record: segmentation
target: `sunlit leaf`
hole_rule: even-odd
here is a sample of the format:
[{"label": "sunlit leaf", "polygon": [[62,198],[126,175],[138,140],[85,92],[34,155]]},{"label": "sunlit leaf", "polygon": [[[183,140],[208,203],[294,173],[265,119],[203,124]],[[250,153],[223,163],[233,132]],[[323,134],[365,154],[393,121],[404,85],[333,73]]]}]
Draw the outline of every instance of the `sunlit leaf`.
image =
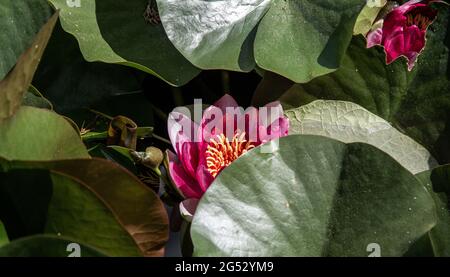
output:
[{"label": "sunlit leaf", "polygon": [[194,246],[194,255],[201,256],[369,256],[368,246],[374,242],[381,247],[381,256],[401,256],[408,251],[410,245],[429,231],[436,223],[435,208],[432,198],[415,177],[387,154],[368,144],[358,143],[345,144],[325,137],[302,135],[293,135],[279,139],[278,148],[272,153],[263,152],[257,147],[241,157],[220,173],[201,200],[196,210],[191,228],[191,233]]}]

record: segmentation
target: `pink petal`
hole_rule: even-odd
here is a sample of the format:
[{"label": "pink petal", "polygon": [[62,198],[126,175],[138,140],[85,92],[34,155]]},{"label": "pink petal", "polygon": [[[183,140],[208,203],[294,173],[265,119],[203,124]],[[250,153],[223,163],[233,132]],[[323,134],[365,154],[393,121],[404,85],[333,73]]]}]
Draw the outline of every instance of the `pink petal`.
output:
[{"label": "pink petal", "polygon": [[419,55],[419,53],[410,53],[406,56],[408,60],[407,64],[408,66],[408,71],[412,71],[414,67],[416,62]]},{"label": "pink petal", "polygon": [[420,0],[411,0],[407,2],[400,6],[395,9],[398,12],[403,14],[414,8],[419,5],[422,6],[426,6],[428,1]]},{"label": "pink petal", "polygon": [[197,175],[196,173],[197,180],[202,191],[205,192],[209,187],[214,180],[214,178],[207,169],[206,165],[204,163],[200,163],[198,167],[197,168]]},{"label": "pink petal", "polygon": [[268,113],[267,114],[267,122],[272,123],[276,121],[278,119],[284,117],[284,113],[283,108],[279,101],[275,101],[273,102],[269,103],[263,107],[266,108],[267,108]]},{"label": "pink petal", "polygon": [[265,130],[263,126],[261,126],[260,132],[261,136],[260,134],[261,143],[265,143],[269,141],[283,137],[288,135],[289,131],[289,122],[288,118],[280,117],[267,128]]},{"label": "pink petal", "polygon": [[215,106],[221,109],[224,114],[225,114],[225,109],[228,107],[238,107],[238,105],[234,98],[230,95],[228,94],[226,94],[223,96],[213,104]]},{"label": "pink petal", "polygon": [[180,160],[185,161],[191,159],[191,157],[183,157],[183,153],[182,148],[185,143],[190,143],[194,141],[198,127],[199,126],[185,115],[181,113],[177,112],[172,112],[169,114],[168,125],[168,131],[171,142],[176,153],[179,156]]},{"label": "pink petal", "polygon": [[223,118],[223,131],[222,131],[229,140],[232,140],[235,134],[239,131],[239,133],[244,132],[246,129],[245,114],[243,109],[241,108],[234,108],[234,110],[228,110],[228,111]]},{"label": "pink petal", "polygon": [[223,133],[224,131],[224,117],[223,119],[224,114],[221,109],[215,106],[211,106],[204,111],[203,116],[199,128],[197,142],[209,142],[211,138],[213,138]]},{"label": "pink petal", "polygon": [[367,35],[367,48],[370,48],[376,45],[381,45],[383,33],[382,28],[378,28],[374,30],[369,32]]},{"label": "pink petal", "polygon": [[[279,128],[283,127],[281,125],[280,119],[284,118],[284,113],[281,104],[277,101],[270,103],[263,107],[266,111],[259,110],[258,127],[258,136],[260,143],[264,143],[272,139],[272,138],[276,138],[275,135],[283,131]],[[274,136],[270,135],[273,133],[275,134]],[[281,130],[274,130],[278,128]]]},{"label": "pink petal", "polygon": [[195,134],[196,129],[199,126],[188,118],[188,117],[181,113],[176,112],[172,112],[169,116],[168,126],[169,134],[172,144],[177,154],[182,166],[189,175],[190,177],[195,179],[195,174],[199,156],[198,149],[194,142],[192,142],[192,138]]},{"label": "pink petal", "polygon": [[423,49],[425,45],[425,31],[421,30],[416,26],[412,25],[413,26],[405,27],[403,31],[398,31],[387,38],[386,39],[384,44],[386,55],[386,63],[389,64],[396,60],[398,57],[403,56],[408,59],[408,67],[412,69],[419,54]]},{"label": "pink petal", "polygon": [[183,201],[179,204],[180,213],[184,219],[188,221],[188,222],[192,222],[193,217],[195,213],[197,207],[199,203],[199,199],[190,198],[192,199],[187,199]]},{"label": "pink petal", "polygon": [[405,52],[405,40],[403,31],[397,31],[396,33],[390,34],[390,36],[384,39],[384,47],[386,55],[386,63],[389,64],[391,63],[399,57]]},{"label": "pink petal", "polygon": [[186,171],[191,177],[195,179],[195,174],[199,161],[199,155],[198,150],[197,143],[193,142],[186,142],[181,145],[181,153],[180,158],[182,165]]},{"label": "pink petal", "polygon": [[245,126],[246,138],[247,140],[256,144],[259,144],[258,128],[259,122],[259,113],[258,109],[254,107],[251,107],[246,110],[245,117]]},{"label": "pink petal", "polygon": [[173,182],[183,195],[186,198],[200,198],[203,193],[195,179],[194,179],[189,176],[181,165],[175,154],[168,150],[169,156],[168,154],[169,160],[169,170],[170,176]]}]

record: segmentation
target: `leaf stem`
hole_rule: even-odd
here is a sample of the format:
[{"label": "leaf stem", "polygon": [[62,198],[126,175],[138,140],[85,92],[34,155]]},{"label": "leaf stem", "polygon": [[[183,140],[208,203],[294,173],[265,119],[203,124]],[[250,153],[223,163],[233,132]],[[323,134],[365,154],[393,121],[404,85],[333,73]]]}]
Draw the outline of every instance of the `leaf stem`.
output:
[{"label": "leaf stem", "polygon": [[171,145],[171,142],[167,139],[158,135],[157,135],[153,133],[152,136],[152,137],[165,143],[169,145]]},{"label": "leaf stem", "polygon": [[113,120],[113,117],[103,113],[99,111],[93,109],[89,109],[89,111],[93,113],[103,117],[109,120]]}]

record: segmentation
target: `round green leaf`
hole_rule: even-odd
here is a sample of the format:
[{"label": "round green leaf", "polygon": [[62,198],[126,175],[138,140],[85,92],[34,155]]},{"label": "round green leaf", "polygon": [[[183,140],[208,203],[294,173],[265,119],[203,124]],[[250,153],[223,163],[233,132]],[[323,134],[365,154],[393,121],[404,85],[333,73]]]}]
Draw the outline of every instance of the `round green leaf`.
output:
[{"label": "round green leaf", "polygon": [[284,1],[272,1],[271,6],[259,25],[255,41],[255,58],[258,65],[262,68],[279,74],[299,83],[307,82],[318,76],[324,75],[338,69],[345,54],[347,48],[351,40],[356,19],[365,3],[360,0],[323,0],[319,2],[315,0],[286,0]]},{"label": "round green leaf", "polygon": [[77,40],[71,35],[65,32],[58,22],[55,28],[35,75],[32,83],[53,103],[56,111],[60,113],[66,113],[77,109],[88,108],[113,96],[128,94],[142,89],[142,82],[146,74],[133,68],[113,64],[109,64],[98,62],[89,62],[85,61],[80,51]]},{"label": "round green leaf", "polygon": [[136,177],[115,164],[101,159],[91,159],[93,160],[56,162],[49,164],[49,167],[56,171],[65,173],[80,179],[104,201],[117,216],[119,221],[131,235],[142,252],[146,256],[162,256],[164,253],[164,247],[168,240],[168,220],[166,211],[158,196],[150,189],[146,186]]},{"label": "round green leaf", "polygon": [[26,49],[30,47],[34,37],[45,23],[50,17],[52,13],[51,9],[46,0],[35,0],[31,1],[27,0],[2,0],[0,4],[0,26],[2,26],[2,30],[0,33],[0,80],[3,79],[16,63],[16,62],[19,57]]},{"label": "round green leaf", "polygon": [[293,0],[283,1],[253,0],[249,1],[222,1],[200,0],[191,1],[171,0],[157,0],[162,22],[170,39],[180,52],[189,60],[200,68],[209,69],[226,69],[242,71],[248,71],[255,67],[254,58],[260,67],[277,73],[297,82],[306,82],[317,76],[323,75],[336,70],[339,66],[351,39],[356,19],[364,5],[362,1],[356,0],[334,1],[330,0],[322,1],[319,6],[314,0],[298,1]]},{"label": "round green leaf", "polygon": [[[142,183],[133,175],[116,164],[103,159],[93,159],[85,160],[70,160],[46,162],[10,162],[5,165],[10,169],[48,170],[77,180],[78,185],[94,193],[115,217],[117,222],[125,229],[134,241],[133,247],[139,246],[140,253],[146,256],[162,256],[164,252],[164,246],[168,239],[168,220],[166,212],[162,203],[156,194]],[[73,232],[69,230],[71,237],[79,238],[91,245],[96,245],[94,240],[99,240],[103,248],[107,247],[114,251],[114,245],[108,246],[106,236],[113,236],[114,232],[108,232],[106,224],[103,231],[97,235],[102,237],[91,237],[89,230],[83,231],[77,230]],[[64,209],[67,214],[76,214],[78,204],[74,203],[73,208],[68,204]],[[77,220],[89,222],[81,217]],[[119,255],[128,255],[128,253],[119,253]],[[65,211],[61,211],[61,218]],[[62,202],[65,196],[61,195]],[[93,215],[91,220],[96,220]],[[90,225],[84,228],[90,229]]]},{"label": "round green leaf", "polygon": [[35,235],[16,240],[0,248],[0,257],[67,257],[72,254],[70,246],[71,244],[76,243],[80,248],[80,257],[104,257],[105,255],[92,247],[63,237],[51,235]]},{"label": "round green leaf", "polygon": [[114,214],[110,211],[109,207],[81,182],[75,178],[43,169],[14,169],[1,173],[0,187],[1,193],[0,215],[11,240],[30,235],[45,233],[67,237],[91,245],[112,256],[137,256],[141,254],[137,245],[129,234],[116,219]]},{"label": "round green leaf", "polygon": [[108,63],[115,63],[130,66],[159,77],[172,85],[184,85],[198,74],[199,70],[187,61],[175,48],[165,34],[162,24],[151,24],[146,22],[143,15],[149,2],[148,0],[136,0],[132,1],[120,0],[82,1],[80,7],[67,5],[66,0],[49,0],[56,9],[60,9],[60,16],[63,29],[77,38],[82,53],[85,59],[90,62],[98,61]]},{"label": "round green leaf", "polygon": [[0,123],[0,157],[12,160],[47,160],[66,159],[89,158],[89,155],[79,136],[67,120],[52,111],[32,107],[22,106],[14,116]]},{"label": "round green leaf", "polygon": [[0,247],[9,242],[9,239],[3,224],[0,220]]},{"label": "round green leaf", "polygon": [[34,74],[46,47],[58,18],[58,13],[55,13],[41,29],[28,49],[22,53],[18,60],[16,65],[4,79],[0,81],[0,121],[10,117],[16,112],[21,105],[24,97],[31,84]]},{"label": "round green leaf", "polygon": [[22,101],[22,105],[27,106],[29,106],[44,109],[53,110],[53,106],[51,102],[47,99],[35,88],[31,86],[30,86],[29,90],[26,92]]},{"label": "round green leaf", "polygon": [[425,187],[431,194],[435,202],[436,207],[437,221],[436,225],[429,233],[429,237],[435,256],[450,257],[450,208],[449,204],[450,194],[450,163],[437,168],[421,173],[415,176],[422,182]]},{"label": "round green leaf", "polygon": [[355,26],[353,31],[354,35],[363,34],[361,35],[366,35],[372,28],[373,24],[377,17],[380,12],[387,3],[387,0],[373,0],[371,1],[367,1],[367,3],[359,15],[356,21]]},{"label": "round green leaf", "polygon": [[401,256],[408,250],[411,244],[431,229],[436,221],[433,200],[417,179],[387,154],[370,145],[359,143],[345,144],[325,137],[302,135],[293,135],[279,139],[279,146],[271,153],[263,153],[258,147],[242,156],[221,172],[201,200],[195,214],[191,229],[195,255],[200,256],[369,256],[368,248],[375,243],[381,247],[381,256]]},{"label": "round green leaf", "polygon": [[400,132],[383,119],[370,112],[359,105],[350,102],[327,100],[329,101],[317,100],[307,105],[294,109],[286,111],[286,115],[290,121],[289,134],[321,135],[347,143],[358,142],[368,143],[387,153],[413,174],[428,170],[438,165],[434,159],[425,148],[407,136]]},{"label": "round green leaf", "polygon": [[238,71],[251,71],[255,65],[253,54],[254,33],[252,31],[270,6],[270,0],[240,0],[236,1],[198,0],[157,0],[159,11],[164,27],[169,38],[178,50],[190,61],[195,65],[203,69],[224,69]]}]

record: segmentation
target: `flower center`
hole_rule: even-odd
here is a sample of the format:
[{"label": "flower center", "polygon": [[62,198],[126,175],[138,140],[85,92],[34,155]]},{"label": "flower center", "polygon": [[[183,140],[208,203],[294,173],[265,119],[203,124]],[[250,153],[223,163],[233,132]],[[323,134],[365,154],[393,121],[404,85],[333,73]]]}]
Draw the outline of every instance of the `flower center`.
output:
[{"label": "flower center", "polygon": [[432,23],[432,19],[426,16],[419,13],[413,14],[414,13],[410,13],[406,15],[407,19],[407,26],[411,26],[414,25],[418,26],[421,30],[426,30],[428,26]]},{"label": "flower center", "polygon": [[206,154],[206,158],[207,168],[213,177],[216,177],[221,170],[229,165],[243,154],[247,152],[251,149],[255,147],[255,145],[245,139],[245,132],[242,132],[239,136],[237,132],[231,141],[231,143],[228,139],[224,134],[219,135],[218,134],[216,138],[212,138],[207,148]]}]

